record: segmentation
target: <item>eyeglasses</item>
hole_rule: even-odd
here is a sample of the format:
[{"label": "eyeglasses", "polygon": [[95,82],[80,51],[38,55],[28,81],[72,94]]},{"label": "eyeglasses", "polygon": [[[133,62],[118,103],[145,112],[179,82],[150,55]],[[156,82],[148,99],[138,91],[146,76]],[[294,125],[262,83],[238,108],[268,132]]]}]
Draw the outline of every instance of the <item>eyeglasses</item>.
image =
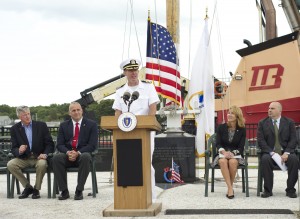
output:
[{"label": "eyeglasses", "polygon": [[30,117],[30,113],[26,113],[19,115],[24,118],[26,117]]}]

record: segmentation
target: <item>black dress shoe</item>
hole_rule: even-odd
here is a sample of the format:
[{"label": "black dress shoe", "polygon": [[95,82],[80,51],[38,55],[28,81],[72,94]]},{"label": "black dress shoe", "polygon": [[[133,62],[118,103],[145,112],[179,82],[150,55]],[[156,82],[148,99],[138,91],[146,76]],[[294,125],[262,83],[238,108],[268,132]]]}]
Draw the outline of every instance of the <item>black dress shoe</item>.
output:
[{"label": "black dress shoe", "polygon": [[287,196],[290,198],[297,198],[297,194],[294,192],[287,192],[286,195]]},{"label": "black dress shoe", "polygon": [[33,189],[32,199],[39,199],[40,197],[40,195],[39,190],[35,189]]},{"label": "black dress shoe", "polygon": [[228,199],[233,199],[234,197],[234,192],[233,190],[233,195],[230,195],[230,197],[227,193],[226,196]]},{"label": "black dress shoe", "polygon": [[83,198],[83,196],[82,191],[76,190],[74,198],[74,200],[82,200]]},{"label": "black dress shoe", "polygon": [[70,197],[69,192],[68,190],[66,190],[62,191],[62,192],[58,198],[60,200],[65,200],[69,198]]},{"label": "black dress shoe", "polygon": [[23,199],[28,197],[29,195],[33,193],[33,188],[34,187],[30,186],[26,188],[25,188],[21,195],[20,194],[19,199]]},{"label": "black dress shoe", "polygon": [[273,196],[272,191],[271,193],[265,192],[261,194],[262,199],[263,198],[267,198],[271,196]]}]

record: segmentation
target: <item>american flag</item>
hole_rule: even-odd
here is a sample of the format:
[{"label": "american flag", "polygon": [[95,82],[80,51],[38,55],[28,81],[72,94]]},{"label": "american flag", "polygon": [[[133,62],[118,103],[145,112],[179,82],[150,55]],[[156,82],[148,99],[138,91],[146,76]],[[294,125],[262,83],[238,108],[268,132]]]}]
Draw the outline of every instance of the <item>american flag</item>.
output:
[{"label": "american flag", "polygon": [[147,50],[146,73],[146,79],[153,81],[157,92],[162,96],[174,102],[180,106],[181,104],[181,86],[180,75],[176,50],[175,45],[167,29],[164,27],[155,23],[150,22],[150,18],[148,21],[147,42]]},{"label": "american flag", "polygon": [[172,179],[177,182],[182,183],[184,183],[183,179],[182,181],[181,178],[179,170],[179,166],[172,160],[172,175],[171,179]]}]

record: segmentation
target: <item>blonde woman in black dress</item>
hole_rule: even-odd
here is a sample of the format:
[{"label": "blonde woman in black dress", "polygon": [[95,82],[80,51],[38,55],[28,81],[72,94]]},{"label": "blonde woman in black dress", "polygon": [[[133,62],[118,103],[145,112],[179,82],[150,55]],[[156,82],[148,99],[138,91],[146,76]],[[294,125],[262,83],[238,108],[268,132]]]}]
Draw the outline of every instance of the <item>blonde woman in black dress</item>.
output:
[{"label": "blonde woman in black dress", "polygon": [[233,200],[234,196],[233,183],[237,172],[238,164],[244,164],[243,153],[245,142],[246,137],[245,120],[243,116],[242,112],[240,108],[236,106],[231,106],[228,112],[227,117],[227,123],[222,124],[218,127],[216,135],[216,144],[219,153],[214,160],[214,165],[219,164],[221,171],[227,186],[227,190],[226,197]]}]

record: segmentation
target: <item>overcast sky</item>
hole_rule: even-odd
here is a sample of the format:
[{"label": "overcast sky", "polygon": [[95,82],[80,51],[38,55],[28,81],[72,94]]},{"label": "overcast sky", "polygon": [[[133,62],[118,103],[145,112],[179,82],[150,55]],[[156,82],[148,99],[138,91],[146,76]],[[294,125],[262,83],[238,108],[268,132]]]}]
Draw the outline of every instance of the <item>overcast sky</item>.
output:
[{"label": "overcast sky", "polygon": [[[142,59],[145,66],[146,46],[146,34],[148,10],[151,10],[151,19],[166,27],[166,6],[165,0],[148,0],[133,0],[133,12],[137,33],[133,24],[130,27],[130,17],[127,13],[128,0],[0,0],[0,72],[1,76],[0,95],[0,104],[15,106],[24,104],[31,106],[68,103],[80,98],[80,92],[84,90],[120,74],[119,64],[124,59],[130,57],[137,57]],[[239,55],[234,51],[246,47],[242,39],[248,39],[254,44],[259,43],[258,14],[254,0],[217,0],[217,12],[212,22],[215,0],[206,1],[200,0],[180,0],[180,62],[181,74],[190,79],[189,71],[192,67],[193,60],[202,32],[206,6],[208,6],[209,24],[213,24],[211,42],[213,48],[214,76],[219,77],[228,76],[229,71],[234,72],[240,60]],[[277,8],[280,0],[273,0],[277,13],[278,36],[291,33],[281,7]],[[220,63],[224,62],[224,68]],[[189,29],[191,23],[191,32]]]}]

